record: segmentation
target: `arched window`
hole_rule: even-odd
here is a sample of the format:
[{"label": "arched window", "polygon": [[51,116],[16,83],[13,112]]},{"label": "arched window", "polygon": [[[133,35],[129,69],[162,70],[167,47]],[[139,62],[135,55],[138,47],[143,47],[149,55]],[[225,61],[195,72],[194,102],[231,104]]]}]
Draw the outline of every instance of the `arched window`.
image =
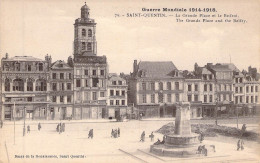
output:
[{"label": "arched window", "polygon": [[82,29],[82,36],[85,37],[86,35],[86,30],[84,29]]},{"label": "arched window", "polygon": [[86,43],[84,42],[82,42],[82,50],[85,50],[86,48]]},{"label": "arched window", "polygon": [[89,51],[93,50],[92,49],[91,43],[87,43],[87,50]]},{"label": "arched window", "polygon": [[43,63],[39,63],[39,71],[43,71]]},{"label": "arched window", "polygon": [[92,30],[90,28],[88,31],[88,37],[92,37]]},{"label": "arched window", "polygon": [[8,91],[9,93],[10,89],[10,81],[7,77],[5,80],[5,91]]},{"label": "arched window", "polygon": [[30,78],[27,82],[27,91],[33,91],[33,83],[31,79]]},{"label": "arched window", "polygon": [[34,90],[39,91],[46,91],[47,89],[47,85],[46,80],[42,79],[38,79],[36,82],[36,89]]},{"label": "arched window", "polygon": [[13,91],[24,91],[24,83],[22,79],[15,79],[13,82]]}]

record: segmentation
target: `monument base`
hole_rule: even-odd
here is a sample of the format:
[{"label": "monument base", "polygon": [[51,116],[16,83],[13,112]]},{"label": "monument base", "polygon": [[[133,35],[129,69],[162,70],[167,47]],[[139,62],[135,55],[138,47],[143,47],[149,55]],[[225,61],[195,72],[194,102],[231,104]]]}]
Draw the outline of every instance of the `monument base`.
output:
[{"label": "monument base", "polygon": [[199,139],[199,135],[194,133],[190,133],[192,134],[184,135],[170,134],[166,135],[165,141],[165,145],[173,147],[185,147],[192,146],[196,145],[200,143]]},{"label": "monument base", "polygon": [[215,152],[215,147],[214,147],[210,145],[205,145],[205,146],[207,149],[207,154],[201,152],[200,154],[198,150],[199,145],[204,145],[202,144],[186,147],[178,147],[174,148],[164,144],[159,144],[161,145],[151,145],[150,148],[150,152],[159,156],[177,157],[181,157],[179,158],[186,157],[191,157],[202,156],[206,156],[210,155]]}]

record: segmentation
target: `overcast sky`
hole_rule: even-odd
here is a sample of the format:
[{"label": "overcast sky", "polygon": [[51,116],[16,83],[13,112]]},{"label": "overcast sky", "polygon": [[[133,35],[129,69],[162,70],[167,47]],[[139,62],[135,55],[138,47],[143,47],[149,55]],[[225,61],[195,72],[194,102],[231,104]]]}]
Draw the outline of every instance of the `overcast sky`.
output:
[{"label": "overcast sky", "polygon": [[[107,55],[109,66],[109,71],[118,73],[121,72],[127,73],[132,72],[133,60],[144,61],[173,61],[177,68],[181,70],[187,69],[192,71],[195,62],[202,66],[209,62],[214,63],[227,63],[231,60],[239,69],[246,69],[250,65],[259,69],[260,53],[260,25],[259,17],[260,5],[259,1],[212,1],[201,0],[200,2],[191,4],[190,1],[172,1],[164,0],[160,1],[132,0],[88,0],[87,4],[90,8],[90,17],[94,19],[97,23],[97,28],[96,32],[98,56]],[[16,1],[0,0],[0,53],[3,57],[7,51],[10,57],[24,55],[32,56],[43,59],[47,53],[51,55],[54,61],[59,60],[63,60],[67,61],[68,56],[72,55],[74,27],[74,20],[80,17],[80,9],[84,4],[84,0],[54,0],[50,1],[42,0],[32,0]],[[239,18],[248,20],[246,24],[236,23],[177,23],[174,17],[158,18],[128,18],[124,17],[116,18],[115,14],[140,13],[142,8],[162,8],[164,7],[170,8],[207,7],[215,7],[220,14],[238,14]]]}]

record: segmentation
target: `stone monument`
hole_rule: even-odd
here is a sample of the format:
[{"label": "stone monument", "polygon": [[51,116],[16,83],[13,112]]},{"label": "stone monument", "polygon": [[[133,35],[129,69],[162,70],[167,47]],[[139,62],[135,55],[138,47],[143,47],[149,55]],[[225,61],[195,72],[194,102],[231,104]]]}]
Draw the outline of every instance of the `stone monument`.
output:
[{"label": "stone monument", "polygon": [[198,154],[198,148],[200,144],[199,137],[199,135],[191,132],[190,115],[190,103],[188,102],[180,102],[177,106],[175,124],[175,131],[165,136],[164,140],[164,144],[155,145],[151,145],[150,150],[152,153],[163,156],[182,157],[186,157],[193,156],[197,154]]}]

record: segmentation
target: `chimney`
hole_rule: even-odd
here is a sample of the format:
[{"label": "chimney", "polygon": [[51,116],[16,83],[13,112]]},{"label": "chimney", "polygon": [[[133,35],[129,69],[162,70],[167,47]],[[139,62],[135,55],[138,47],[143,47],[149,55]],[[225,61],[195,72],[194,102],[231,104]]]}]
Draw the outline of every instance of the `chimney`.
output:
[{"label": "chimney", "polygon": [[9,57],[8,53],[6,53],[6,57],[4,58],[8,59]]},{"label": "chimney", "polygon": [[133,72],[134,74],[137,73],[137,60],[134,60],[133,68]]}]

